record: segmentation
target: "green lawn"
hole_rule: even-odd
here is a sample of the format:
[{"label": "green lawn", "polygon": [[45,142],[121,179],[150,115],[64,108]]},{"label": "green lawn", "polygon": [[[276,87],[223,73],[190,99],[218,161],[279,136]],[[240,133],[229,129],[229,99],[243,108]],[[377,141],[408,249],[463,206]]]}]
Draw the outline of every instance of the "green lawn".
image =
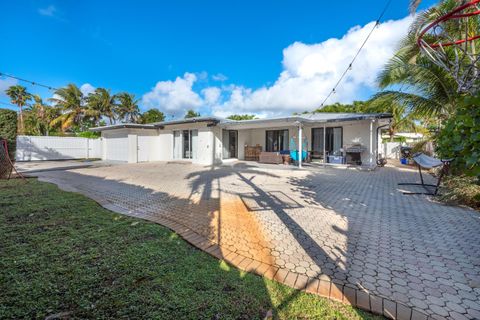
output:
[{"label": "green lawn", "polygon": [[313,295],[302,293],[263,278],[242,272],[189,245],[173,232],[162,226],[138,219],[123,216],[104,209],[93,201],[79,194],[64,192],[53,185],[29,179],[27,185],[18,180],[0,181],[0,319],[41,318],[52,315],[74,318],[240,319],[264,318],[266,312],[272,309],[276,318],[286,319],[297,318],[320,319],[372,319],[373,315]]}]

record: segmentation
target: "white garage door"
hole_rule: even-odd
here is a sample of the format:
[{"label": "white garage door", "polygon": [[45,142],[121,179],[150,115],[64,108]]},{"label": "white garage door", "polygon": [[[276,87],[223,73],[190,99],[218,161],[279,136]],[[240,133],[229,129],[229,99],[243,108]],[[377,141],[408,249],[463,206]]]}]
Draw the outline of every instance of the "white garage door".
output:
[{"label": "white garage door", "polygon": [[126,134],[109,135],[105,140],[106,142],[106,160],[123,161],[128,161],[128,139]]}]

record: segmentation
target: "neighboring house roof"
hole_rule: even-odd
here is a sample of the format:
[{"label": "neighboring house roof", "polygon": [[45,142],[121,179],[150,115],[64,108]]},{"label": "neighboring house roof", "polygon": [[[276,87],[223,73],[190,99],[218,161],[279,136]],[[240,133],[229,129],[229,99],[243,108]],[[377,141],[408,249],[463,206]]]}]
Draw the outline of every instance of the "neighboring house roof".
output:
[{"label": "neighboring house roof", "polygon": [[151,124],[138,124],[130,123],[127,123],[123,124],[119,124],[104,126],[92,128],[88,129],[91,131],[96,131],[94,132],[109,130],[127,128],[147,129],[156,129],[154,128],[156,127]]},{"label": "neighboring house roof", "polygon": [[258,126],[264,124],[280,124],[296,122],[305,123],[322,123],[331,122],[350,121],[374,119],[387,119],[392,118],[391,114],[385,113],[309,113],[284,117],[245,120],[232,120],[215,117],[199,117],[166,121],[148,124],[123,124],[100,127],[89,129],[93,131],[100,131],[123,128],[144,128],[149,129],[162,128],[166,126],[171,125],[190,123],[208,122],[215,125],[219,124],[224,127],[243,126]]}]

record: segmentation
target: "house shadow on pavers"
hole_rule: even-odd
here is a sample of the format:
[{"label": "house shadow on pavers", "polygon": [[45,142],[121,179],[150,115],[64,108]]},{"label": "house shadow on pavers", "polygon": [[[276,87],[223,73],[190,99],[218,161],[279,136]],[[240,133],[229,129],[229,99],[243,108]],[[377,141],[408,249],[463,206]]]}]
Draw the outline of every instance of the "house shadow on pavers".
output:
[{"label": "house shadow on pavers", "polygon": [[[316,230],[316,239],[324,239],[323,246],[330,255],[337,255],[342,263],[338,263],[331,278],[357,290],[357,305],[362,294],[367,293],[383,300],[380,306],[387,317],[408,318],[423,318],[427,315],[440,318],[445,317],[475,319],[479,314],[480,290],[474,285],[480,281],[480,236],[477,230],[480,226],[480,216],[472,210],[435,203],[423,196],[403,195],[398,189],[397,182],[416,181],[418,173],[394,168],[377,168],[376,172],[363,172],[336,170],[336,177],[312,173],[305,177],[290,179],[290,192],[300,194],[305,202],[320,209],[317,214],[327,214],[326,220],[331,222]],[[343,234],[345,242],[341,243],[331,234]],[[375,307],[370,300],[370,308]]]}]

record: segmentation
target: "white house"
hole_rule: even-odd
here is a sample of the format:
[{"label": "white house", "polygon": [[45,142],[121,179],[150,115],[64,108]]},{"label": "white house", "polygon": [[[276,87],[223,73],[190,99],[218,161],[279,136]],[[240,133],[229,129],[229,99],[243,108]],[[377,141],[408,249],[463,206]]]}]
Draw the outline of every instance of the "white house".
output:
[{"label": "white house", "polygon": [[[388,126],[391,115],[385,114],[322,113],[297,115],[286,117],[236,121],[212,117],[203,117],[170,121],[148,124],[120,124],[94,128],[90,130],[102,133],[102,159],[128,162],[132,163],[154,161],[188,161],[199,164],[210,165],[223,162],[229,159],[251,160],[250,150],[263,151],[262,155],[297,154],[309,154],[303,161],[315,161],[323,163],[352,163],[374,166],[381,139],[378,129]],[[301,166],[302,160],[296,162]]]}]

